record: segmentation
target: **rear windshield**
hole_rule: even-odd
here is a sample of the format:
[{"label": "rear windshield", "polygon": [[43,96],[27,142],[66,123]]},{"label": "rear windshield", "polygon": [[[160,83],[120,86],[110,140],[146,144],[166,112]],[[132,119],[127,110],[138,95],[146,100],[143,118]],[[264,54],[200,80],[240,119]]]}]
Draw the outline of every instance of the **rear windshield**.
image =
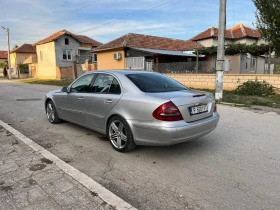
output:
[{"label": "rear windshield", "polygon": [[142,73],[138,74],[128,74],[126,75],[141,91],[146,92],[154,93],[155,92],[169,92],[174,91],[187,90],[188,88],[176,81],[166,76],[160,74],[154,73],[146,73],[140,74]]}]

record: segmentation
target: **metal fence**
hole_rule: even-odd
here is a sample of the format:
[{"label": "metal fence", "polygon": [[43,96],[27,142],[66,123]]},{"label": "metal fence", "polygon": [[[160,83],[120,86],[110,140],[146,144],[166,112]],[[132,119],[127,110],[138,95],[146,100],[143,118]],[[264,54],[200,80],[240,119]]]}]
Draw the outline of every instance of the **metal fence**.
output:
[{"label": "metal fence", "polygon": [[205,74],[210,74],[215,73],[215,63],[214,63],[207,61],[199,61],[198,64],[198,70],[196,70],[196,62],[178,62],[164,63],[154,64],[153,67],[153,71],[157,71],[163,73],[196,73],[200,74],[204,73]]},{"label": "metal fence", "polygon": [[[273,58],[275,59],[271,59],[270,66],[270,74],[280,74],[280,59],[278,58]],[[268,64],[269,66],[267,59],[265,65],[265,70],[268,71]]]}]

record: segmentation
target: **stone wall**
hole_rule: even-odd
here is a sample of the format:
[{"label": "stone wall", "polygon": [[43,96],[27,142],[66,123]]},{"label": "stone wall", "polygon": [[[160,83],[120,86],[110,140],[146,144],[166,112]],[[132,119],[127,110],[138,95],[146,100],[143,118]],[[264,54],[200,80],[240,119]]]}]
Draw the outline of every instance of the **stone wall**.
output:
[{"label": "stone wall", "polygon": [[[280,75],[255,74],[225,74],[224,77],[224,89],[227,90],[232,90],[236,89],[237,86],[249,80],[255,80],[256,78],[261,81],[265,81],[277,88],[280,89]],[[165,74],[168,76],[174,79],[187,86],[188,87],[197,88],[204,89],[202,88],[209,89],[215,89],[216,74]]]}]

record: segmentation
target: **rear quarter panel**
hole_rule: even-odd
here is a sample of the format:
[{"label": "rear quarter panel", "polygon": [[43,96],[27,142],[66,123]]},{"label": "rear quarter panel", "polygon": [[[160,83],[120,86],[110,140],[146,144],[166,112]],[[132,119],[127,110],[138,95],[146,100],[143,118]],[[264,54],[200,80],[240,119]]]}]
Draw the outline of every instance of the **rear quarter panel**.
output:
[{"label": "rear quarter panel", "polygon": [[119,115],[125,119],[127,120],[148,121],[153,121],[155,120],[152,115],[152,114],[157,107],[169,100],[148,96],[144,94],[146,93],[124,93],[122,97],[117,104],[113,108],[110,112],[107,117],[107,119],[111,117],[109,116],[115,115]]}]

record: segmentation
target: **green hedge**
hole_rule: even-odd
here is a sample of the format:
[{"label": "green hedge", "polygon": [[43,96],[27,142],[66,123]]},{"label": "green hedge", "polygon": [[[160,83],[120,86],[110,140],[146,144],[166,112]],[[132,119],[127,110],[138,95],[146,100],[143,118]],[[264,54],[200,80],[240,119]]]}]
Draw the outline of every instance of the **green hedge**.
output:
[{"label": "green hedge", "polygon": [[273,91],[274,87],[267,82],[265,81],[258,81],[257,79],[253,81],[248,81],[238,86],[236,90],[234,90],[234,93],[240,95],[247,95],[262,96],[273,95],[274,93]]}]

